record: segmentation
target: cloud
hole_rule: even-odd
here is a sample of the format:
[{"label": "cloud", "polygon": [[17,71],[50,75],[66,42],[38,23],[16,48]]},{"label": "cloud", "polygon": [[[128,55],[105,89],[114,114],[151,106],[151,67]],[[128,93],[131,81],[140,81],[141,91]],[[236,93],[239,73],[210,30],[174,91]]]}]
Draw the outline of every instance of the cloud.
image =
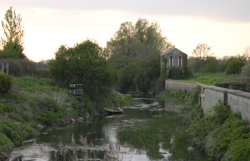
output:
[{"label": "cloud", "polygon": [[[70,15],[72,13],[82,11],[86,12],[91,11],[102,11],[109,10],[129,13],[138,14],[144,16],[148,15],[155,16],[180,16],[202,18],[207,19],[211,19],[224,22],[250,22],[250,9],[249,11],[250,1],[248,0],[188,0],[128,0],[124,1],[112,0],[54,0],[21,0],[2,0],[1,4],[7,4],[17,6],[21,6],[35,8],[45,8],[53,10],[62,10]],[[74,19],[74,17],[71,18]]]}]

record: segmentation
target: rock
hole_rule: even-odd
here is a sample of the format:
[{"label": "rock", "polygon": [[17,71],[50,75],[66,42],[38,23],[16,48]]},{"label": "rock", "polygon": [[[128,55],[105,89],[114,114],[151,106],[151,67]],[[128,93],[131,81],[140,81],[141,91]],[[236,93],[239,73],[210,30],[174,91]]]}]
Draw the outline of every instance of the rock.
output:
[{"label": "rock", "polygon": [[87,119],[91,116],[89,115],[91,114],[87,113],[85,115]]},{"label": "rock", "polygon": [[42,125],[39,124],[37,125],[39,130],[40,130],[44,128]]},{"label": "rock", "polygon": [[81,116],[79,119],[78,117],[78,122],[83,122],[83,118]]},{"label": "rock", "polygon": [[72,123],[76,122],[75,121],[72,117],[71,122]]}]

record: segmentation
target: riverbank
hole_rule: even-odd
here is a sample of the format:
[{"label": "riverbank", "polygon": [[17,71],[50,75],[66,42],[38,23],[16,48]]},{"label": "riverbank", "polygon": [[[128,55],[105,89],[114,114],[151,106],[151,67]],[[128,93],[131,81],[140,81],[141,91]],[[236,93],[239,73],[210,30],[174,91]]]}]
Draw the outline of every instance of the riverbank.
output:
[{"label": "riverbank", "polygon": [[[97,112],[94,104],[85,93],[81,98],[83,101],[82,103],[70,96],[68,90],[58,87],[57,82],[56,82],[49,78],[29,78],[23,77],[15,78],[14,76],[12,89],[8,93],[0,95],[0,160],[7,160],[9,154],[15,145],[21,145],[23,140],[31,137],[39,133],[39,131],[48,126],[59,126],[66,125],[72,122],[86,120],[101,115],[102,110]],[[124,96],[118,93],[114,92],[115,97],[112,97],[106,100],[106,106],[119,104],[123,105],[128,103],[130,99],[129,95]]]},{"label": "riverbank", "polygon": [[[191,120],[191,126],[190,133],[193,138],[193,144],[198,152],[199,151],[203,155],[210,160],[250,160],[250,142],[249,123],[247,120],[243,120],[240,113],[231,112],[229,106],[224,106],[220,101],[216,105],[211,108],[214,112],[213,115],[205,116],[202,108],[198,105],[194,107],[192,111],[190,116]],[[169,91],[165,91],[158,96],[164,98],[174,97],[178,97],[184,101],[189,101],[190,104],[194,105],[199,103],[200,90],[198,85],[192,93],[187,93],[180,91],[176,91],[174,94]]]}]

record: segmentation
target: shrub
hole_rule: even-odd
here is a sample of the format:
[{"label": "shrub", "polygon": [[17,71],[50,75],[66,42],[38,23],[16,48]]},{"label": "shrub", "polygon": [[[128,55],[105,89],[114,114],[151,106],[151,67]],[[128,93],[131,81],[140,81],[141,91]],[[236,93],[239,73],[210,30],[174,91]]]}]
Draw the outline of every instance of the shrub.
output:
[{"label": "shrub", "polygon": [[35,76],[38,77],[50,77],[50,73],[48,69],[37,69],[35,72]]},{"label": "shrub", "polygon": [[16,76],[34,76],[36,70],[36,66],[35,62],[32,61],[26,58],[24,59],[2,59],[1,58],[0,63],[5,63],[3,64],[9,63],[9,75]]},{"label": "shrub", "polygon": [[227,151],[234,143],[237,139],[246,139],[248,136],[249,129],[248,129],[246,121],[242,120],[240,114],[236,113],[231,113],[229,117],[225,122],[223,125],[222,130],[218,133],[218,137],[217,137],[213,146],[212,152],[211,156],[215,158],[221,159],[223,156]]},{"label": "shrub", "polygon": [[224,106],[219,100],[219,104],[216,104],[213,108],[215,112],[215,116],[216,120],[219,124],[223,124],[226,119],[228,118],[231,113],[230,108],[228,105]]},{"label": "shrub", "polygon": [[12,81],[11,75],[10,77],[8,74],[7,74],[3,72],[0,72],[0,93],[7,93],[8,91],[8,89],[9,91],[11,87],[13,82]]},{"label": "shrub", "polygon": [[242,73],[241,73],[243,77],[247,78],[247,80],[250,76],[250,63],[246,64],[242,69]]},{"label": "shrub", "polygon": [[170,71],[169,73],[169,77],[173,79],[179,79],[183,77],[183,73],[181,68],[178,68],[173,66]]},{"label": "shrub", "polygon": [[0,153],[4,152],[5,153],[11,150],[13,146],[12,142],[11,141],[5,134],[0,132]]},{"label": "shrub", "polygon": [[193,90],[191,94],[189,96],[189,101],[191,105],[193,105],[198,104],[200,96],[201,86],[198,86],[194,89],[196,90]]},{"label": "shrub", "polygon": [[241,61],[237,58],[233,59],[229,62],[227,67],[226,70],[226,74],[237,74],[241,73],[241,72],[243,65]]},{"label": "shrub", "polygon": [[194,122],[199,120],[204,117],[203,108],[202,110],[201,105],[198,105],[194,107],[191,113],[191,118]]},{"label": "shrub", "polygon": [[174,95],[175,95],[175,97],[179,98],[179,96],[180,98],[183,93],[181,90],[177,90]]},{"label": "shrub", "polygon": [[21,116],[17,115],[11,115],[10,118],[19,122],[25,123],[26,122]]},{"label": "shrub", "polygon": [[84,112],[90,112],[90,113],[94,111],[95,109],[95,105],[94,104],[89,98],[87,94],[83,94],[82,97],[82,98],[85,102]]},{"label": "shrub", "polygon": [[53,125],[56,119],[56,115],[51,111],[43,110],[40,112],[40,114],[42,118],[40,121],[41,122],[45,123],[44,124],[49,126]]},{"label": "shrub", "polygon": [[230,148],[226,153],[222,159],[222,161],[229,161],[227,160],[234,161],[243,161],[243,160],[245,161],[250,160],[250,138],[246,139],[243,139],[241,138],[237,140]]},{"label": "shrub", "polygon": [[59,111],[58,110],[57,102],[52,98],[48,97],[43,98],[45,99],[40,100],[40,101],[39,105],[44,109],[51,110],[55,112]]}]

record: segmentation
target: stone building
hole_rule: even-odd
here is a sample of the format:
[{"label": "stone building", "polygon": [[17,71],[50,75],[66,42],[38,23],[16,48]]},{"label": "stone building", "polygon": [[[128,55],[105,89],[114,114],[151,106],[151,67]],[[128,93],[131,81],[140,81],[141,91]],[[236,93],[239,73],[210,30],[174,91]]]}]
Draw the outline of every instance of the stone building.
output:
[{"label": "stone building", "polygon": [[161,54],[161,66],[162,68],[164,62],[166,65],[167,78],[169,76],[169,72],[170,72],[172,67],[174,66],[182,69],[183,71],[185,66],[186,68],[187,64],[187,54],[186,54],[178,49],[177,48],[173,48]]}]

